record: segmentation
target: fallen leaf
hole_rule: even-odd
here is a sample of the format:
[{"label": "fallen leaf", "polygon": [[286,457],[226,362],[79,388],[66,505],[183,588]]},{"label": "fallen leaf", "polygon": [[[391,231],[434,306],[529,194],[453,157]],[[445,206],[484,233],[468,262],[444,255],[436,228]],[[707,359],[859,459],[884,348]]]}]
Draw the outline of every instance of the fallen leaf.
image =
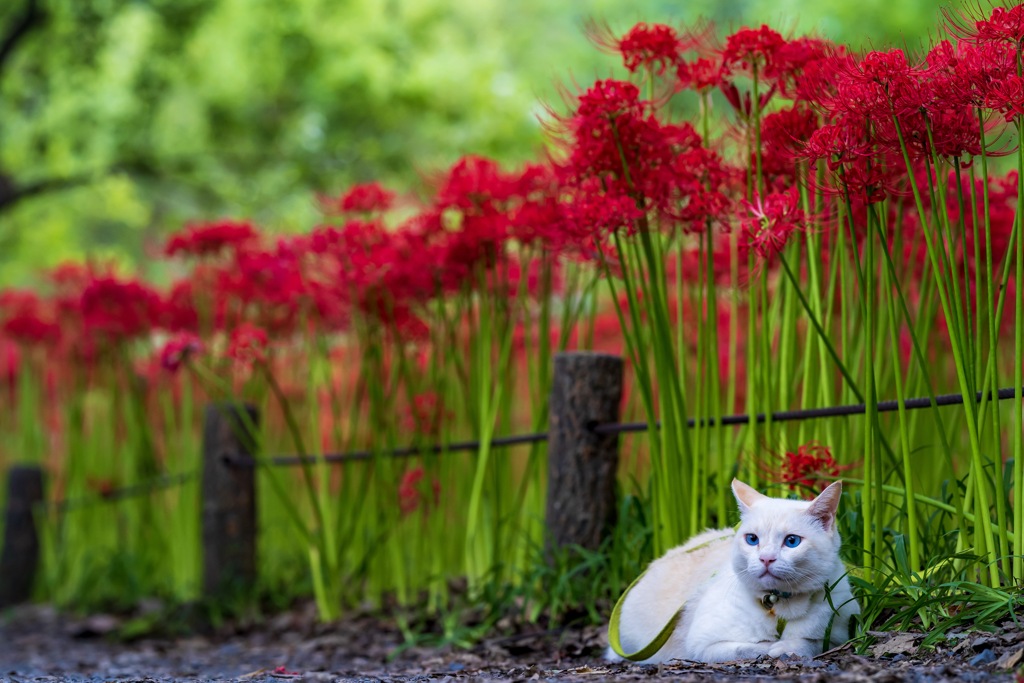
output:
[{"label": "fallen leaf", "polygon": [[1015,669],[1024,657],[1024,648],[1020,648],[1014,651],[1005,653],[996,663],[996,668],[1004,670]]},{"label": "fallen leaf", "polygon": [[903,632],[899,632],[891,635],[889,639],[883,642],[876,643],[872,648],[872,654],[876,657],[880,657],[886,655],[911,654],[917,651],[916,641],[921,638],[921,634]]}]

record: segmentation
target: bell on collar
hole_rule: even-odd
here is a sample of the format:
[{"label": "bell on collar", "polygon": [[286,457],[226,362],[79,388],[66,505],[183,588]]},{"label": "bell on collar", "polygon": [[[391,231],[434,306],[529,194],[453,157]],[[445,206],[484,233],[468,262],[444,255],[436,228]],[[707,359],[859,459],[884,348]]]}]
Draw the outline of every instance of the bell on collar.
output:
[{"label": "bell on collar", "polygon": [[779,600],[779,594],[775,592],[769,592],[764,595],[761,601],[763,607],[767,610],[771,611]]}]

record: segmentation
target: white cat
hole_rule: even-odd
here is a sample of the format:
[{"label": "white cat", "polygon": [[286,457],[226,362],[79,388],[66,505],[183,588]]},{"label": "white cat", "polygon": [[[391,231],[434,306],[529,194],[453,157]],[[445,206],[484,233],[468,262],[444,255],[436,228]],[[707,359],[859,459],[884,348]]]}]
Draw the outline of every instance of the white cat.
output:
[{"label": "white cat", "polygon": [[[861,611],[851,592],[839,551],[841,542],[834,519],[841,495],[841,482],[832,483],[811,502],[771,498],[735,479],[732,484],[742,517],[738,529],[707,530],[655,560],[627,594],[620,608],[619,635],[623,653],[635,653],[648,646],[682,606],[682,616],[661,648],[643,662],[663,662],[675,659],[716,662],[787,654],[813,656],[847,641],[850,618]],[[606,658],[617,662],[622,659],[609,648]],[[831,622],[830,641],[825,648],[822,641]]]}]

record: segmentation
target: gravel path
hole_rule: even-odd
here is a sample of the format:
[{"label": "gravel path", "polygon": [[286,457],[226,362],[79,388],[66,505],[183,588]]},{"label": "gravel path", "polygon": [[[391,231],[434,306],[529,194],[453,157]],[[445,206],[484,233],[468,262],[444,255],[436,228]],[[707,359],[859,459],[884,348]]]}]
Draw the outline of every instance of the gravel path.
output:
[{"label": "gravel path", "polygon": [[238,626],[204,635],[125,642],[110,636],[125,627],[123,620],[101,615],[83,619],[64,616],[46,607],[28,607],[6,614],[0,622],[0,680],[15,681],[338,681],[583,681],[669,679],[676,681],[755,681],[856,682],[1024,681],[1014,673],[1024,662],[1024,630],[1008,625],[998,633],[960,633],[935,650],[919,651],[920,635],[880,634],[870,656],[855,655],[849,648],[814,659],[770,660],[717,665],[683,663],[659,666],[609,665],[599,658],[605,642],[600,628],[564,629],[556,632],[528,631],[483,642],[472,650],[412,648],[401,649],[401,636],[389,622],[358,616],[332,625],[317,625],[306,607],[245,628]]}]

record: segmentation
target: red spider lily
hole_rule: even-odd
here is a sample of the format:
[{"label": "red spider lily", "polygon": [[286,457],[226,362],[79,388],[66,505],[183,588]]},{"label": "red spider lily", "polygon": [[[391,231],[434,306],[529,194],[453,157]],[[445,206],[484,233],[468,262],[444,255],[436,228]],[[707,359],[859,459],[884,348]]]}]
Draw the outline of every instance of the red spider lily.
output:
[{"label": "red spider lily", "polygon": [[[800,152],[806,145],[820,124],[818,114],[802,102],[790,108],[774,112],[762,118],[761,147],[761,162],[765,185],[770,191],[781,192],[797,183],[797,161]],[[752,159],[751,167],[755,167]]]},{"label": "red spider lily", "polygon": [[11,339],[30,345],[40,344],[52,345],[58,342],[61,336],[61,330],[55,319],[55,313],[49,303],[43,301],[35,292],[9,289],[0,292],[0,329]]},{"label": "red spider lily", "polygon": [[517,187],[515,176],[504,172],[496,161],[481,156],[469,155],[457,161],[440,180],[434,204],[441,210],[457,209],[466,212],[490,213],[498,210],[503,204],[516,195]]},{"label": "red spider lily", "polygon": [[781,476],[781,483],[786,483],[791,491],[802,489],[813,492],[825,487],[839,475],[841,471],[850,467],[838,465],[828,448],[817,443],[812,442],[798,447],[796,452],[787,452],[783,457]]},{"label": "red spider lily", "polygon": [[[307,290],[301,267],[302,250],[301,245],[288,238],[279,238],[270,248],[251,247],[238,250],[229,268],[221,269],[217,282],[217,299],[224,304],[235,304],[234,319],[250,319],[260,326],[278,333],[286,333],[293,330],[299,312],[307,301]],[[229,317],[225,324],[231,324],[233,319]]]},{"label": "red spider lily", "polygon": [[146,336],[159,325],[162,318],[162,303],[158,293],[149,286],[138,281],[121,279],[113,275],[94,274],[77,296],[73,293],[59,304],[78,321],[85,338],[74,342],[84,344],[83,349],[94,345],[97,350]]},{"label": "red spider lily", "polygon": [[597,82],[579,97],[579,104],[574,115],[566,124],[574,140],[566,170],[578,179],[597,178],[607,185],[612,194],[635,195],[639,185],[645,184],[646,177],[669,166],[670,152],[659,123],[650,114],[649,104],[640,99],[638,86],[624,81],[606,80]]},{"label": "red spider lily", "polygon": [[435,265],[445,289],[458,289],[468,284],[472,286],[481,269],[493,269],[505,256],[507,242],[510,238],[512,212],[522,201],[520,176],[503,171],[495,161],[477,156],[467,156],[456,162],[442,179],[432,207],[420,215],[414,229],[418,238],[432,245],[440,259]]},{"label": "red spider lily", "polygon": [[804,147],[820,126],[819,116],[814,110],[804,104],[797,104],[789,108],[782,109],[767,115],[762,119],[762,128],[761,141],[766,150],[783,151],[792,154]]},{"label": "red spider lily", "polygon": [[947,31],[962,42],[970,44],[1007,43],[1019,49],[1024,43],[1024,5],[1017,5],[1011,8],[994,7],[988,18],[971,17],[969,13],[956,13],[950,10],[944,10]]},{"label": "red spider lily", "polygon": [[[563,167],[564,186],[573,204],[587,206],[605,201],[618,210],[608,212],[596,225],[614,229],[630,218],[629,213],[652,211],[689,230],[702,230],[727,202],[720,189],[722,179],[728,177],[717,155],[704,148],[701,138],[690,124],[671,125],[660,123],[651,112],[649,104],[639,99],[639,90],[631,82],[599,81],[581,96],[574,116],[562,122],[570,138],[569,158]],[[599,227],[591,232],[600,239],[602,235]],[[633,200],[636,208],[629,209],[627,198]],[[632,229],[643,227],[636,223]]]},{"label": "red spider lily", "polygon": [[[561,224],[563,230],[566,234],[574,236],[582,243],[594,239],[600,240],[603,236],[620,229],[633,226],[645,213],[637,207],[636,200],[626,194],[617,194],[602,191],[602,182],[597,178],[585,178],[575,188],[567,189],[563,197]],[[581,245],[584,254],[595,253]]]},{"label": "red spider lily", "polygon": [[677,67],[682,61],[682,54],[692,50],[707,52],[710,48],[715,35],[712,23],[704,22],[682,32],[663,24],[649,24],[641,22],[635,25],[622,38],[616,37],[609,26],[591,23],[587,27],[587,34],[593,42],[606,51],[620,55],[627,70],[634,73],[643,68],[660,76],[673,67]]},{"label": "red spider lily", "polygon": [[586,230],[580,233],[565,226],[562,198],[563,190],[559,180],[558,169],[551,163],[525,165],[514,177],[516,201],[511,203],[507,213],[509,237],[552,255],[568,252],[577,247],[582,235],[588,234]]},{"label": "red spider lily", "polygon": [[799,193],[795,187],[785,192],[769,194],[763,198],[755,194],[753,202],[743,201],[744,206],[752,215],[740,223],[748,245],[763,259],[770,260],[782,251],[792,232],[806,226],[807,220],[803,210],[799,206]]},{"label": "red spider lily", "polygon": [[762,25],[759,29],[742,28],[726,38],[726,44],[722,54],[725,67],[733,72],[740,71],[750,71],[756,67],[763,73],[766,67],[774,65],[779,51],[785,44],[785,39],[778,33],[766,25]]},{"label": "red spider lily", "polygon": [[871,140],[867,138],[864,126],[853,123],[846,117],[836,124],[824,125],[813,133],[800,154],[813,164],[824,159],[830,173],[829,182],[821,187],[824,192],[848,197],[855,203],[878,203],[891,196],[900,196],[904,194],[907,175],[901,152],[891,149],[880,151],[874,148]]},{"label": "red spider lily", "polygon": [[378,214],[391,209],[394,205],[396,194],[376,182],[354,185],[348,192],[337,198],[319,197],[321,207],[326,213],[347,214]]},{"label": "red spider lily", "polygon": [[440,483],[435,479],[431,480],[429,489],[432,494],[430,498],[424,495],[424,484],[421,483],[425,476],[425,472],[422,466],[416,466],[406,471],[403,475],[398,488],[398,499],[400,511],[403,517],[411,514],[422,507],[426,513],[438,506],[440,497]]},{"label": "red spider lily", "polygon": [[195,276],[174,283],[163,298],[162,309],[162,326],[169,331],[198,331],[199,323],[199,316],[196,305]]},{"label": "red spider lily", "polygon": [[95,270],[93,266],[82,263],[74,262],[64,262],[53,268],[49,273],[49,279],[58,289],[65,290],[81,291],[90,278]]},{"label": "red spider lily", "polygon": [[989,88],[985,100],[985,106],[990,108],[1004,115],[1006,121],[1011,122],[1024,113],[1024,77],[1013,75],[1001,81],[992,83]]},{"label": "red spider lily", "polygon": [[928,73],[933,82],[936,98],[949,103],[980,107],[984,106],[989,93],[994,85],[1016,74],[1016,53],[1012,45],[1001,43],[990,43],[979,45],[962,42],[954,45],[947,41],[942,41],[932,48],[927,57]]},{"label": "red spider lily", "polygon": [[785,42],[774,51],[773,59],[766,67],[764,76],[783,96],[798,100],[805,99],[806,87],[815,81],[830,59],[843,54],[843,49],[827,41],[808,37],[802,37]]},{"label": "red spider lily", "polygon": [[184,331],[166,341],[160,352],[160,365],[169,372],[176,372],[192,356],[202,353],[204,346],[201,340],[195,335]]},{"label": "red spider lily", "polygon": [[820,160],[825,160],[829,170],[835,170],[843,163],[860,159],[870,155],[870,145],[865,141],[862,132],[854,131],[850,125],[827,124],[813,132],[804,147],[802,155],[808,159],[812,164]]},{"label": "red spider lily", "polygon": [[683,47],[683,43],[677,31],[671,27],[661,24],[648,24],[640,22],[628,31],[617,43],[616,47],[622,56],[625,67],[632,73],[641,68],[649,69],[662,76],[668,68],[677,64]]},{"label": "red spider lily", "polygon": [[250,223],[231,220],[223,220],[206,223],[189,225],[180,232],[170,236],[164,248],[164,253],[169,256],[181,254],[199,257],[219,255],[226,250],[235,250],[258,239],[260,234]]},{"label": "red spider lily", "polygon": [[403,428],[416,434],[423,435],[436,436],[440,434],[442,426],[454,420],[455,416],[453,412],[445,407],[443,400],[436,392],[429,391],[414,396],[411,405],[407,407],[402,419]]},{"label": "red spider lily", "polygon": [[355,312],[402,335],[420,337],[424,331],[423,324],[415,313],[416,308],[438,292],[437,280],[442,266],[436,248],[419,235],[422,222],[418,218],[415,223],[406,225],[398,230],[388,230],[378,221],[350,221],[340,228],[326,227],[315,230],[307,241],[308,253],[302,263],[303,276],[313,304],[325,324],[342,326],[347,325],[349,314]]},{"label": "red spider lily", "polygon": [[268,335],[265,330],[249,323],[242,323],[231,332],[226,355],[245,366],[251,366],[255,364],[266,364],[268,359]]},{"label": "red spider lily", "polygon": [[676,70],[677,88],[681,90],[689,89],[700,93],[704,93],[714,88],[719,88],[725,86],[728,72],[720,58],[700,57],[691,62],[680,61]]}]

